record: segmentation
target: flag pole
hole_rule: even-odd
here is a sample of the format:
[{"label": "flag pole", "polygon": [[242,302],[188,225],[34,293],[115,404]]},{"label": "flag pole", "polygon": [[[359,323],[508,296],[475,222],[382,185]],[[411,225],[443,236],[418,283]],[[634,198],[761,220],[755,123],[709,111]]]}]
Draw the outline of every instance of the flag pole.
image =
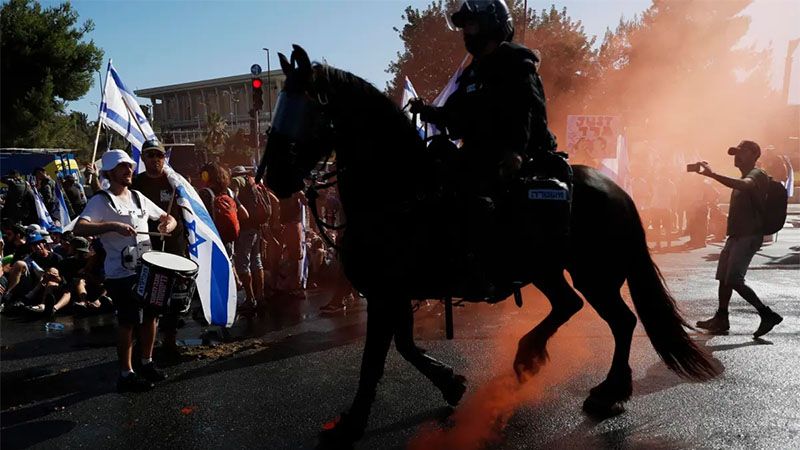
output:
[{"label": "flag pole", "polygon": [[[123,101],[123,105],[124,103],[128,113],[133,120],[143,137],[147,140],[147,136],[139,123],[135,113],[131,109],[127,102]],[[173,205],[177,190],[177,185],[173,186],[173,190],[169,205],[166,214],[169,215],[171,214],[171,209]],[[162,238],[162,251],[164,251],[165,246],[165,242]]]},{"label": "flag pole", "polygon": [[[101,91],[101,104],[99,109],[97,122],[98,122],[92,157],[90,163],[94,169],[94,162],[96,159],[96,155],[99,141],[99,137],[102,125],[101,116],[102,118],[102,110],[104,102],[104,87],[102,77],[98,70],[98,76],[100,81]],[[89,178],[88,183],[91,184],[93,174],[90,174]]]}]

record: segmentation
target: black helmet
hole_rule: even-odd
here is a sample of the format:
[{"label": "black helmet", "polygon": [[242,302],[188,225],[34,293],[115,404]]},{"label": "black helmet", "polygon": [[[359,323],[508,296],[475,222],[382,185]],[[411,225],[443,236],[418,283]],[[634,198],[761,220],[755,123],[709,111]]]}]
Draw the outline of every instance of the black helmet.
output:
[{"label": "black helmet", "polygon": [[481,32],[486,34],[501,41],[510,41],[513,39],[514,31],[513,21],[509,9],[504,0],[462,0],[456,3],[452,14],[447,16],[448,24],[452,29],[459,28],[463,28],[468,20],[476,20],[480,24]]}]

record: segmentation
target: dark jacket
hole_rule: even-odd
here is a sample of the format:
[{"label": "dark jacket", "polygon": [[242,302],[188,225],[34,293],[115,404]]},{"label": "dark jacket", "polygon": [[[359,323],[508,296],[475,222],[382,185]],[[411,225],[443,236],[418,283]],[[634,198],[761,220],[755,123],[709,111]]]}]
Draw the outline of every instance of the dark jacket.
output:
[{"label": "dark jacket", "polygon": [[548,128],[544,90],[536,66],[538,59],[536,55],[524,46],[504,41],[494,52],[471,64],[465,69],[458,81],[458,87],[442,108],[435,108],[431,122],[446,127],[451,137],[463,139],[464,150],[474,167],[495,168],[509,152],[531,157],[540,152],[554,151],[556,147],[555,138]]}]

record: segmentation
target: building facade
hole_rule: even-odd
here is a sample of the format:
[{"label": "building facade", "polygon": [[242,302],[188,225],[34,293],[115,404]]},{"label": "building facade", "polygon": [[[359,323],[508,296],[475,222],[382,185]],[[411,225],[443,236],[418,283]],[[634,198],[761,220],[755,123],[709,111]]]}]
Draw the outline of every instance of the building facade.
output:
[{"label": "building facade", "polygon": [[[152,106],[152,120],[155,127],[159,128],[162,139],[168,142],[194,142],[203,139],[208,116],[216,112],[227,124],[228,133],[232,136],[240,129],[250,135],[255,125],[255,121],[251,114],[253,98],[252,77],[251,73],[226,77],[164,86],[142,89],[134,91],[137,96],[150,99]],[[264,106],[258,117],[260,134],[263,134],[271,120],[270,113],[274,108],[278,93],[282,87],[285,77],[281,70],[273,70],[268,75],[265,71],[259,77],[263,83],[262,89]]]}]

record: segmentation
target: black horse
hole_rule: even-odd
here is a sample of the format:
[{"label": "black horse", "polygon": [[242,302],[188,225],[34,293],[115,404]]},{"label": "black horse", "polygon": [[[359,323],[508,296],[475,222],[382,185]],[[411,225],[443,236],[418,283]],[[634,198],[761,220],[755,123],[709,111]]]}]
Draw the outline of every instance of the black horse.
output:
[{"label": "black horse", "polygon": [[[400,108],[370,84],[347,72],[311,62],[304,49],[295,45],[290,60],[279,54],[286,79],[278,103],[265,154],[267,185],[281,198],[300,191],[318,163],[336,153],[338,188],[347,223],[342,242],[342,263],[347,276],[368,299],[367,333],[357,394],[349,411],[322,434],[323,439],[333,439],[339,443],[357,440],[363,433],[392,338],[399,352],[439,388],[448,404],[457,405],[465,390],[465,379],[414,345],[412,299],[436,298],[443,293],[433,281],[443,260],[433,250],[442,235],[430,222],[435,207],[423,205],[430,163],[425,144]],[[546,344],[555,331],[582,307],[582,300],[564,278],[563,268],[567,267],[574,284],[610,327],[616,342],[612,364],[606,379],[591,390],[583,409],[603,416],[619,409],[632,393],[631,371],[628,361],[636,317],[621,298],[620,289],[627,279],[634,305],[655,350],[669,368],[690,380],[707,380],[717,375],[720,369],[686,334],[687,326],[648,251],[644,230],[632,199],[610,179],[586,166],[574,166],[573,203],[569,247],[562,261],[552,255],[531,255],[524,283],[533,283],[548,299],[552,307],[546,318],[520,339],[513,367],[518,376],[536,372],[547,359]]]}]

